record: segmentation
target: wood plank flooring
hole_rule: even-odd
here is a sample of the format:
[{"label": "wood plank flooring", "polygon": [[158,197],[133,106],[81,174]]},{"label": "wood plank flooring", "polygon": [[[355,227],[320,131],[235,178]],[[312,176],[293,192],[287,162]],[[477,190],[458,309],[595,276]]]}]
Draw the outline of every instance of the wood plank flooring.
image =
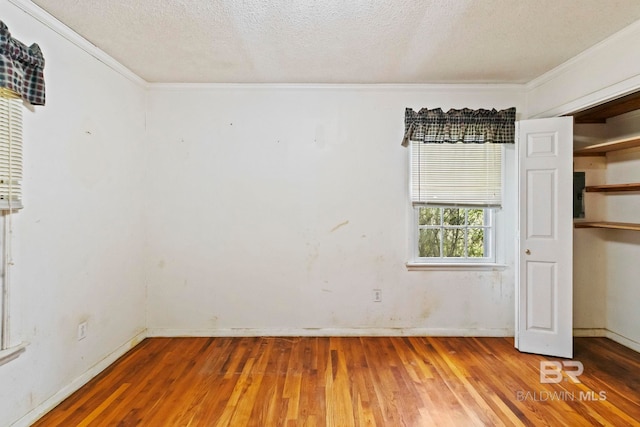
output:
[{"label": "wood plank flooring", "polygon": [[35,426],[337,426],[472,426],[526,425],[570,426],[593,425],[629,426],[640,424],[640,354],[604,338],[576,338],[574,360],[583,363],[584,371],[578,378],[580,383],[573,383],[566,374],[576,368],[566,367],[564,379],[558,383],[540,383],[540,361],[563,361],[559,359],[519,353],[510,338],[358,337],[330,337],[288,338],[264,337],[260,338],[157,338],[147,339],[37,422]]}]

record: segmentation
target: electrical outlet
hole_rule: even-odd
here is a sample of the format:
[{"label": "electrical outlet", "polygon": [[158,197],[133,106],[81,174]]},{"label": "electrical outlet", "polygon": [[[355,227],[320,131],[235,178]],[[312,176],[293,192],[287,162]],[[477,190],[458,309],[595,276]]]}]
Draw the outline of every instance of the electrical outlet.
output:
[{"label": "electrical outlet", "polygon": [[382,290],[380,289],[373,289],[373,301],[376,302],[381,302],[382,300]]},{"label": "electrical outlet", "polygon": [[87,321],[83,321],[85,322],[82,322],[78,325],[77,336],[78,341],[83,340],[87,335],[88,324]]}]

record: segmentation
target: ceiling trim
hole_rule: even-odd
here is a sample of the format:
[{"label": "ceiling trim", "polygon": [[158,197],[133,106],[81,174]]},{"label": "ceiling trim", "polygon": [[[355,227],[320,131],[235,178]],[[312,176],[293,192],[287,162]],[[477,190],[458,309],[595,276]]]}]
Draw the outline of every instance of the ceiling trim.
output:
[{"label": "ceiling trim", "polygon": [[577,64],[585,58],[592,56],[598,51],[608,49],[611,44],[615,44],[621,39],[625,39],[628,35],[636,32],[640,30],[640,20],[631,24],[594,45],[540,76],[533,79],[525,84],[527,92],[531,91],[558,77],[558,76],[571,71]]},{"label": "ceiling trim", "polygon": [[[216,90],[231,89],[330,90],[374,90],[456,92],[469,91],[505,92],[520,93],[524,95],[565,73],[570,72],[577,62],[599,50],[608,48],[610,44],[640,29],[640,21],[635,22],[544,74],[526,83],[519,84],[479,83],[456,84],[452,83],[408,84],[304,84],[268,83],[152,83],[148,82],[41,8],[29,0],[8,0],[14,5],[53,31],[110,68],[142,88],[163,91]],[[566,104],[557,106],[537,114],[531,118],[557,116],[587,108],[627,94],[640,87],[640,76],[637,76],[602,89]]]},{"label": "ceiling trim", "polygon": [[563,116],[602,104],[610,101],[630,94],[636,91],[640,88],[640,75],[638,75],[616,83],[596,91],[583,96],[570,102],[551,108],[533,115],[530,119]]},{"label": "ceiling trim", "polygon": [[143,79],[112,57],[74,31],[40,7],[28,0],[10,0],[8,1],[47,27],[99,61],[105,65],[139,86],[143,87],[147,87],[148,83]]},{"label": "ceiling trim", "polygon": [[511,83],[507,84],[493,83],[468,83],[460,84],[450,83],[382,84],[341,84],[303,83],[299,84],[279,83],[151,83],[143,79],[121,63],[50,14],[29,0],[10,0],[8,1],[53,31],[110,68],[136,84],[147,89],[167,91],[239,89],[250,89],[311,90],[363,90],[426,91],[457,92],[466,91],[493,92],[500,91],[524,94],[526,88],[526,84]]},{"label": "ceiling trim", "polygon": [[180,83],[148,83],[146,87],[151,90],[164,91],[190,91],[247,89],[254,90],[258,89],[265,90],[333,90],[392,91],[419,91],[442,92],[467,92],[471,91],[484,92],[504,92],[525,94],[525,85],[521,84],[420,84],[372,84],[296,83]]},{"label": "ceiling trim", "polygon": [[[551,70],[525,84],[527,103],[529,105],[530,96],[535,90],[556,79],[561,79],[583,66],[592,57],[598,57],[602,52],[606,51],[619,43],[634,37],[640,32],[640,21],[636,21],[593,46],[573,57]],[[562,116],[593,107],[630,94],[640,89],[640,75],[636,74],[623,80],[618,81],[584,94],[576,99],[552,106],[529,117],[531,119]]]}]

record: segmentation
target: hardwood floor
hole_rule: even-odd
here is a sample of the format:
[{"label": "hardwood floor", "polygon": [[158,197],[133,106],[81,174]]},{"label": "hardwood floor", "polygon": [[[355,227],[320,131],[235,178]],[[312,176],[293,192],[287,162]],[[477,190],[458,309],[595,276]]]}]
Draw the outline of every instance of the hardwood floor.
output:
[{"label": "hardwood floor", "polygon": [[[581,383],[573,383],[566,374],[577,369],[566,366],[564,379],[558,383],[540,383],[540,361],[562,360],[520,353],[513,348],[513,339],[504,338],[362,337],[264,338],[148,338],[35,424],[35,426],[337,426],[403,426],[546,425],[552,426],[609,425],[616,426],[639,425],[640,415],[640,354],[604,338],[576,338],[574,360],[583,363],[584,371],[578,378]],[[546,378],[555,379],[551,372]]]}]

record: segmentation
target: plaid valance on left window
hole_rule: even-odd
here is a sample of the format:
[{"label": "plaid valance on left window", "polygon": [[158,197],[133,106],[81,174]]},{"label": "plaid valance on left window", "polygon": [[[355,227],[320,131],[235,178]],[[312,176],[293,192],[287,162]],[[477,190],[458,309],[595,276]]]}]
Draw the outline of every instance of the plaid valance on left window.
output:
[{"label": "plaid valance on left window", "polygon": [[45,86],[43,69],[45,61],[39,46],[35,43],[28,47],[24,44],[16,39],[12,38],[7,26],[0,20],[0,88],[6,88],[16,93],[33,105],[45,105]]},{"label": "plaid valance on left window", "polygon": [[405,133],[402,143],[405,147],[409,145],[409,141],[420,141],[426,143],[515,143],[515,120],[516,108],[511,108],[499,111],[482,109],[474,110],[466,108],[458,110],[452,109],[446,112],[439,108],[433,109],[422,108],[418,113],[409,107],[405,111]]}]

